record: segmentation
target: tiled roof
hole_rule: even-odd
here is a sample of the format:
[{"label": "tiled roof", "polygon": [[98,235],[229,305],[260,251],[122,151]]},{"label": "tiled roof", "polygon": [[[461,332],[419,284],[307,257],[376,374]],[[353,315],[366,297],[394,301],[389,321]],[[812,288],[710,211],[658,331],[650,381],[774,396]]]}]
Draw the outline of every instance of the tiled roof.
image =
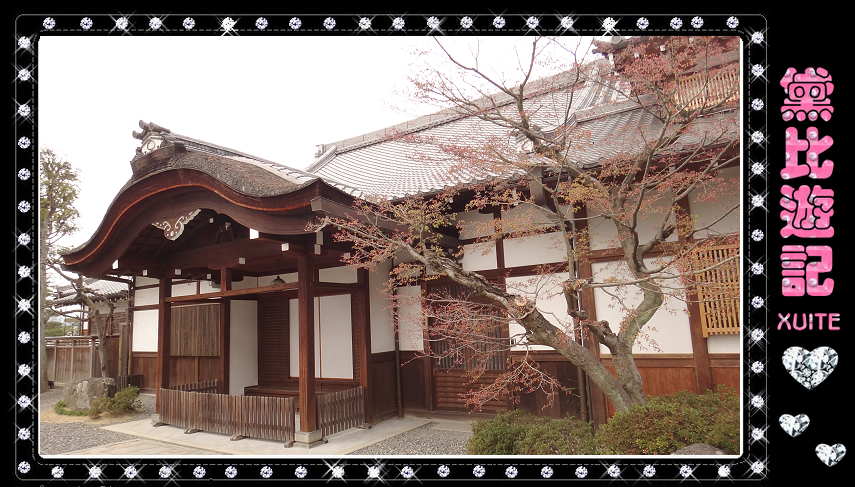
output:
[{"label": "tiled roof", "polygon": [[[515,138],[509,130],[475,117],[464,117],[447,110],[410,122],[331,144],[324,144],[321,154],[308,169],[319,176],[347,182],[367,195],[379,195],[395,198],[420,193],[430,193],[458,183],[470,182],[474,175],[451,171],[459,162],[438,147],[440,143],[473,148],[481,146],[488,140],[510,149],[515,148]],[[562,125],[567,104],[571,104],[571,112],[584,113],[598,121],[589,125],[597,133],[625,121],[619,119],[606,121],[590,109],[600,106],[622,107],[623,111],[636,106],[634,102],[629,102],[615,90],[604,84],[601,77],[582,82],[580,86],[554,84],[556,89],[526,100],[526,109],[535,110],[531,120],[548,136]],[[410,142],[391,138],[395,135],[418,134]],[[608,68],[608,63],[598,62],[600,68]],[[594,164],[602,154],[597,153]],[[639,113],[634,116],[638,118],[643,116]]]},{"label": "tiled roof", "polygon": [[[84,278],[83,283],[87,295],[95,302],[101,301],[104,299],[126,299],[128,296],[128,285],[120,282],[90,278]],[[55,299],[51,302],[55,305],[68,305],[76,303],[76,291],[72,285],[65,285],[57,288]]]}]

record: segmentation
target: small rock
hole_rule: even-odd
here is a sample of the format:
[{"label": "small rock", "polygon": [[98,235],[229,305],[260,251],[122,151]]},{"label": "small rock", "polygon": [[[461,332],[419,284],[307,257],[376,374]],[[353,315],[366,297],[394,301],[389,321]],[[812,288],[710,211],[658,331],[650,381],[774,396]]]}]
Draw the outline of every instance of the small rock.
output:
[{"label": "small rock", "polygon": [[697,443],[685,447],[674,452],[673,455],[725,455],[725,452],[709,444]]},{"label": "small rock", "polygon": [[90,408],[94,400],[101,397],[114,397],[117,391],[114,378],[89,378],[72,381],[67,383],[63,391],[63,400],[67,408],[72,409],[81,409],[86,410]]}]

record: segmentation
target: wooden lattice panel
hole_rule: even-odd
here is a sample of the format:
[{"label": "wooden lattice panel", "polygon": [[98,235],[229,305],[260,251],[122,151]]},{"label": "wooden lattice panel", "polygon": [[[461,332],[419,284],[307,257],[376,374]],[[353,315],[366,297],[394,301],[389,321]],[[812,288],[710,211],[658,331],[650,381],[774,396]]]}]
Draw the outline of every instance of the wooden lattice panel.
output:
[{"label": "wooden lattice panel", "polygon": [[680,79],[677,94],[678,102],[687,110],[695,110],[716,105],[723,100],[730,101],[738,99],[739,95],[739,85],[738,72],[722,72],[707,79],[708,73],[700,73]]},{"label": "wooden lattice panel", "polygon": [[701,270],[708,269],[694,276],[699,304],[703,336],[733,334],[739,334],[740,330],[739,311],[739,291],[740,279],[738,258],[723,262],[727,259],[739,255],[739,245],[718,245],[704,248],[693,255],[693,268],[696,272]]}]

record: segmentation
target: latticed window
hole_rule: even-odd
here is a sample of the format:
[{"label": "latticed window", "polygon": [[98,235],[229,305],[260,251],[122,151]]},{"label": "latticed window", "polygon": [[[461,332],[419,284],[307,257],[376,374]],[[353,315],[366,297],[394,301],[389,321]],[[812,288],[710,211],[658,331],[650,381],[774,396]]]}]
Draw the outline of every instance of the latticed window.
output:
[{"label": "latticed window", "polygon": [[713,335],[739,334],[740,330],[739,309],[739,288],[740,284],[739,263],[739,244],[730,244],[716,245],[703,248],[693,254],[692,268],[695,272],[703,270],[700,274],[694,275],[695,287],[699,303],[701,324],[704,338]]},{"label": "latticed window", "polygon": [[[471,370],[483,366],[483,370],[494,371],[505,371],[507,359],[507,347],[509,340],[507,323],[503,320],[495,320],[492,326],[488,326],[484,331],[484,340],[466,346],[452,339],[437,339],[432,336],[431,347],[433,352],[443,358],[438,358],[435,366],[439,369],[448,369]],[[471,294],[466,286],[456,285],[436,286],[432,287],[432,293],[447,292],[452,296],[458,298]],[[491,315],[496,315],[500,312],[494,308],[485,306],[483,310],[485,318]]]},{"label": "latticed window", "polygon": [[713,75],[703,72],[693,75],[680,78],[678,82],[677,100],[682,107],[687,110],[694,110],[715,105],[722,101],[733,101],[739,98],[739,82],[738,73],[734,71],[722,72]]}]

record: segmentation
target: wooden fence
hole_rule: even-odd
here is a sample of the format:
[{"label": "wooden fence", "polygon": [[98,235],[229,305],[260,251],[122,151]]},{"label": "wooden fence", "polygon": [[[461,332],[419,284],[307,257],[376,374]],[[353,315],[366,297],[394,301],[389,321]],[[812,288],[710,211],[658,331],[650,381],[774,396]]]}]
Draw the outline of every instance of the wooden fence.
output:
[{"label": "wooden fence", "polygon": [[364,388],[360,386],[355,388],[318,396],[316,400],[317,408],[317,423],[323,437],[355,427],[367,427],[365,420],[364,397]]},{"label": "wooden fence", "polygon": [[139,374],[133,375],[124,375],[116,377],[116,383],[117,391],[120,391],[128,387],[133,386],[137,387],[138,389],[142,388],[143,379],[143,375]]},{"label": "wooden fence", "polygon": [[190,392],[204,392],[217,393],[219,389],[219,383],[218,379],[211,380],[191,383],[175,385],[170,386],[169,389]]},{"label": "wooden fence", "polygon": [[161,390],[161,422],[180,427],[186,428],[188,432],[203,431],[232,435],[232,440],[247,437],[267,439],[284,442],[287,448],[293,445],[296,428],[296,398],[282,398],[243,396],[188,391],[170,388]]},{"label": "wooden fence", "polygon": [[[64,337],[46,337],[47,355],[46,366],[48,374],[48,380],[58,384],[64,384],[76,380],[101,376],[100,367],[100,357],[97,349],[99,341],[96,336],[66,336]],[[109,377],[116,377],[118,370],[118,337],[107,336],[108,373]]]}]

